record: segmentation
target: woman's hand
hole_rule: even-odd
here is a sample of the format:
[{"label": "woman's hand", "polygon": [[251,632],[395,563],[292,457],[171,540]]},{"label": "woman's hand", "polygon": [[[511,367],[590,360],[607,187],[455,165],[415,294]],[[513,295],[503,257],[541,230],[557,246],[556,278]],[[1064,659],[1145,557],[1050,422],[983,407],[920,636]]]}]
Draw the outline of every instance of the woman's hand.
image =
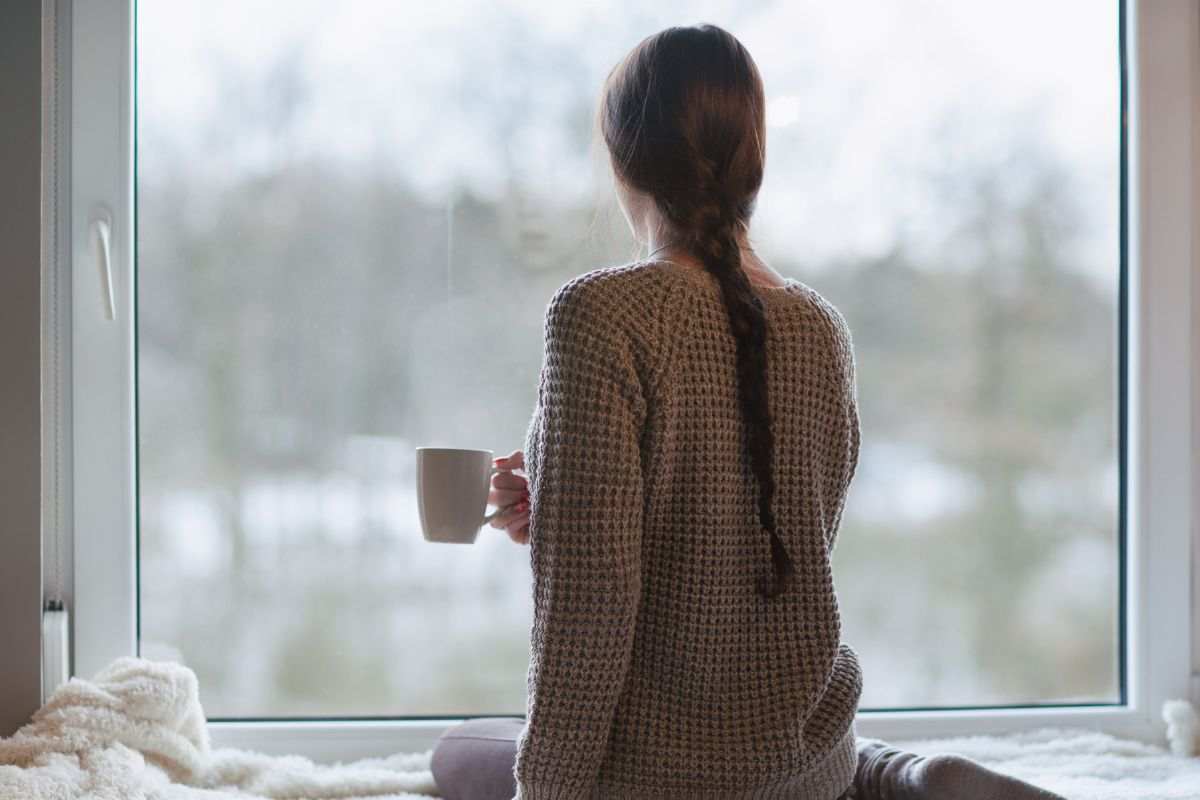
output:
[{"label": "woman's hand", "polygon": [[529,537],[530,504],[527,479],[522,475],[516,475],[513,470],[524,469],[524,459],[522,450],[516,450],[508,456],[494,459],[494,466],[501,470],[492,476],[488,502],[497,508],[510,507],[494,516],[489,524],[493,528],[505,530],[513,541],[519,544],[528,543]]}]

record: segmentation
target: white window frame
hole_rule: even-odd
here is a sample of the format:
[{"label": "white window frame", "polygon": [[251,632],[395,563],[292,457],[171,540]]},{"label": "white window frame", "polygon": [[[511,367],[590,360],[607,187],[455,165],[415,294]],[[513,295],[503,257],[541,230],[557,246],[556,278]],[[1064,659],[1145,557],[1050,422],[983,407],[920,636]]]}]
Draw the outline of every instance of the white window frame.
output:
[{"label": "white window frame", "polygon": [[[1162,740],[1160,710],[1164,700],[1188,696],[1193,687],[1193,645],[1200,607],[1192,601],[1191,581],[1197,570],[1191,545],[1200,494],[1200,404],[1200,281],[1191,278],[1200,268],[1200,237],[1193,224],[1200,215],[1200,9],[1196,0],[1129,0],[1126,13],[1129,80],[1128,462],[1126,587],[1127,701],[1124,705],[952,711],[862,712],[857,720],[860,734],[896,739],[1000,732],[1044,726],[1082,726],[1146,740]],[[137,653],[134,299],[134,0],[44,0],[68,19],[69,80],[60,83],[71,112],[63,116],[57,140],[69,148],[70,191],[57,202],[70,230],[63,284],[71,286],[69,410],[59,422],[70,441],[73,463],[62,488],[73,512],[73,593],[73,674],[88,678],[114,658]],[[453,719],[416,721],[210,722],[214,744],[333,760],[426,749]],[[114,319],[106,319],[93,222],[101,212],[109,215]]]}]

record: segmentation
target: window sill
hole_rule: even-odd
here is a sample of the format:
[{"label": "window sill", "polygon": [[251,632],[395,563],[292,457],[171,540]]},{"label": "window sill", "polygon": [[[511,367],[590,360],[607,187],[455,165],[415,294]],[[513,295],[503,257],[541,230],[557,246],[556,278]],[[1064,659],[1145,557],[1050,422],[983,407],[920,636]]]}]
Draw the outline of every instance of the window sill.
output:
[{"label": "window sill", "polygon": [[[248,749],[271,755],[298,754],[320,763],[344,762],[358,759],[429,750],[446,728],[462,720],[455,718],[419,720],[216,722],[208,723],[213,747]],[[855,721],[858,735],[891,740],[925,739],[967,735],[995,735],[1039,728],[1087,728],[1137,740],[1161,742],[1164,733],[1155,713],[1142,712],[1127,706],[1093,706],[959,711],[863,712]]]}]

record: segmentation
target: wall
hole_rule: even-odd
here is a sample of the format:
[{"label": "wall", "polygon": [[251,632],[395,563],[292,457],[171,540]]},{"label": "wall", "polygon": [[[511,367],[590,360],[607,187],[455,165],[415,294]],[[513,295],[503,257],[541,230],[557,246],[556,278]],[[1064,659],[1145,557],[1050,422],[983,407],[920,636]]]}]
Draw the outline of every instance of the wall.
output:
[{"label": "wall", "polygon": [[0,644],[0,736],[8,736],[25,722],[40,703],[41,685],[40,388],[41,29],[40,0],[5,0],[0,36],[0,176],[4,176],[0,196],[0,294],[5,308],[0,315]]},{"label": "wall", "polygon": [[[1193,422],[1192,429],[1193,497],[1198,499],[1193,504],[1192,544],[1192,653],[1193,675],[1190,700],[1200,705],[1200,365],[1192,364],[1192,382]],[[1192,109],[1190,134],[1192,146],[1192,209],[1200,209],[1200,43],[1192,48],[1192,64],[1188,71]],[[1200,224],[1194,217],[1191,235],[1192,281],[1192,322],[1193,354],[1200,354]],[[1200,42],[1200,5],[1195,4],[1190,7],[1194,41]]]}]

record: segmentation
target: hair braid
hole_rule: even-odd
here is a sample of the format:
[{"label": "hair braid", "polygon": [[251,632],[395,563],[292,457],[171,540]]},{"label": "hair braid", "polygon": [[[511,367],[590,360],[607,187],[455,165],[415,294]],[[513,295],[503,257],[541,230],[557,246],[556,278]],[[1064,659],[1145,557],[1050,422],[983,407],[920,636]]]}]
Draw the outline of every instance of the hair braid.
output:
[{"label": "hair braid", "polygon": [[677,244],[698,258],[719,284],[736,347],[737,390],[753,475],[758,488],[758,520],[770,539],[772,573],[760,583],[759,592],[770,599],[782,593],[795,569],[777,530],[773,507],[776,486],[772,469],[775,444],[769,411],[766,348],[767,322],[765,310],[742,265],[739,231],[748,225],[762,180],[765,154],[765,100],[761,77],[750,55],[736,38],[717,26],[672,27],[643,40],[610,72],[596,117],[620,182],[651,196],[667,222]]},{"label": "hair braid", "polygon": [[695,151],[693,156],[704,189],[689,197],[695,204],[690,208],[675,207],[686,247],[700,258],[706,270],[718,281],[736,346],[737,391],[743,418],[747,427],[747,443],[751,466],[758,488],[758,519],[771,541],[772,577],[762,582],[758,591],[768,598],[779,596],[795,568],[779,535],[772,506],[776,488],[773,472],[774,440],[771,422],[767,373],[767,320],[762,301],[754,291],[742,263],[738,232],[746,215],[724,187],[714,164]]}]

